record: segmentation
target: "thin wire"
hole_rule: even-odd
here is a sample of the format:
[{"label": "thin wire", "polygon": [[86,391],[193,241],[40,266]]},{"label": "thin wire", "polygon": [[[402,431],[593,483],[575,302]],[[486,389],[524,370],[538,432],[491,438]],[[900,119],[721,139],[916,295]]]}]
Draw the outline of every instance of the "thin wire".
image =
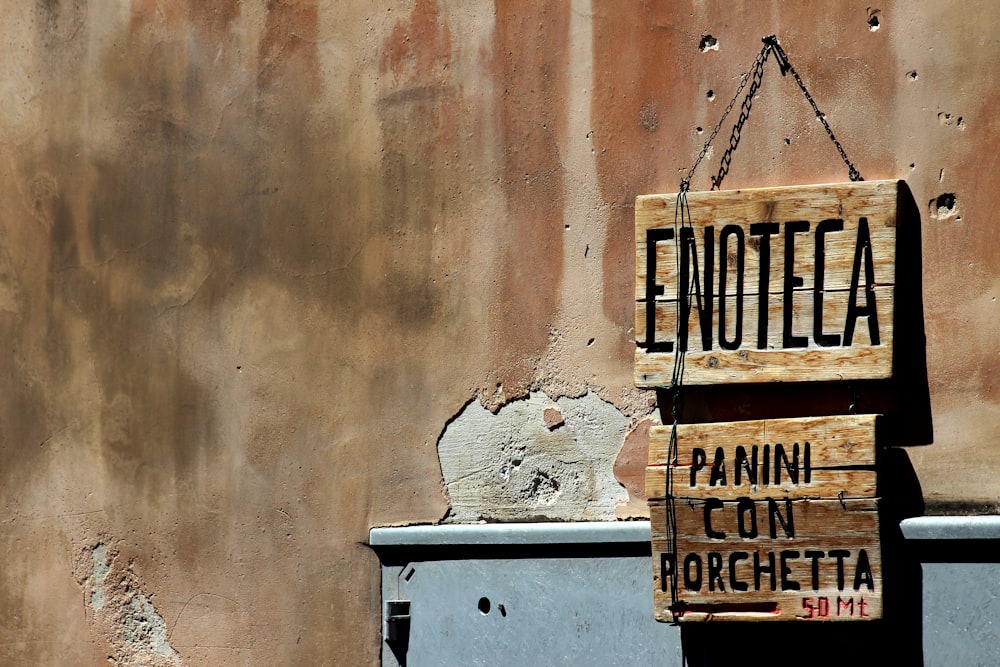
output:
[{"label": "thin wire", "polygon": [[[742,76],[736,92],[704,144],[690,169],[681,181],[675,204],[674,235],[676,277],[680,281],[681,229],[693,227],[687,196],[692,178],[745,88],[750,83],[737,121],[730,136],[730,144],[720,161],[718,176],[712,178],[714,189],[718,189],[728,171],[734,153],[739,143],[743,126],[749,117],[754,97],[762,84],[764,65],[772,50],[783,75],[790,72],[846,164],[851,181],[863,181],[860,173],[849,159],[826,119],[774,35],[762,38],[763,46],[748,71]],[[667,551],[673,559],[670,572],[671,611],[676,621],[683,611],[678,592],[677,527],[675,501],[673,491],[673,470],[677,463],[677,430],[683,408],[682,388],[685,365],[686,346],[681,348],[681,305],[689,308],[699,282],[697,269],[692,272],[687,285],[683,286],[688,298],[682,303],[680,298],[675,301],[675,348],[671,381],[668,391],[672,394],[672,428],[668,447],[666,473],[666,517]],[[856,410],[858,400],[856,389],[852,393],[851,413]]]}]

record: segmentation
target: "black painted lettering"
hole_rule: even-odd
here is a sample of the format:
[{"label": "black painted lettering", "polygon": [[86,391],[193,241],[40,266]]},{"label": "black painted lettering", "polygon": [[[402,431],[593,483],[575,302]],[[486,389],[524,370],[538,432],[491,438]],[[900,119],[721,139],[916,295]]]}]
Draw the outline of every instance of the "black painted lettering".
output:
[{"label": "black painted lettering", "polygon": [[711,487],[716,485],[723,486],[727,485],[725,466],[725,459],[723,447],[717,447],[710,477],[709,486]]},{"label": "black painted lettering", "polygon": [[804,484],[811,484],[811,447],[808,441],[804,443],[803,471],[804,479]]},{"label": "black painted lettering", "polygon": [[656,323],[656,296],[664,294],[664,286],[656,284],[657,256],[656,242],[663,240],[672,240],[675,232],[670,228],[655,228],[647,230],[646,237],[647,246],[646,305],[646,347],[649,352],[673,352],[673,342],[664,341],[660,342],[655,341]]},{"label": "black painted lettering", "polygon": [[[738,531],[741,538],[752,539],[756,538],[758,534],[756,514],[756,505],[753,500],[748,497],[740,497],[737,504],[738,526]],[[746,527],[746,515],[749,514],[750,528]]]},{"label": "black painted lettering", "polygon": [[660,553],[660,569],[661,591],[666,592],[667,590],[667,578],[675,576],[674,568],[675,560],[675,555],[671,553]]},{"label": "black painted lettering", "polygon": [[759,236],[759,264],[758,299],[758,316],[757,349],[766,349],[768,333],[768,305],[770,270],[770,237],[779,233],[780,225],[774,221],[750,224],[750,236]]},{"label": "black painted lettering", "polygon": [[838,590],[844,590],[844,559],[850,555],[849,550],[836,549],[828,552],[828,557],[833,557],[837,559],[837,584]]},{"label": "black painted lettering", "polygon": [[780,523],[786,537],[790,538],[794,538],[794,526],[792,508],[794,503],[789,499],[785,499],[785,514],[783,517],[779,510],[777,502],[774,499],[768,498],[768,508],[770,532],[770,537],[774,540],[777,536],[777,523]]},{"label": "black painted lettering", "polygon": [[814,550],[805,550],[804,557],[812,559],[811,568],[811,580],[812,590],[817,591],[819,590],[819,560],[825,556],[824,551]]},{"label": "black painted lettering", "polygon": [[765,443],[763,450],[763,467],[762,465],[763,473],[763,486],[768,486],[769,484],[770,451],[770,445]]},{"label": "black painted lettering", "polygon": [[[685,588],[689,591],[699,591],[702,583],[702,565],[700,557],[694,553],[689,553],[684,560],[684,580]],[[694,578],[691,575],[691,566],[693,563],[695,570]]]},{"label": "black painted lettering", "polygon": [[709,498],[705,501],[704,514],[704,521],[706,536],[715,539],[725,539],[725,533],[721,531],[716,531],[712,529],[711,512],[714,510],[723,508],[723,502],[718,498]]},{"label": "black painted lettering", "polygon": [[794,275],[794,233],[808,232],[809,228],[809,221],[790,221],[785,224],[784,233],[785,242],[784,249],[784,279],[783,302],[783,348],[799,348],[808,346],[808,339],[804,336],[796,336],[792,335],[793,321],[793,298],[794,288],[803,286],[804,282],[802,278]]},{"label": "black painted lettering", "polygon": [[[868,222],[866,216],[859,219],[858,234],[853,265],[851,283],[849,292],[845,327],[843,338],[843,346],[852,346],[855,325],[858,317],[867,316],[868,320],[870,341],[872,345],[880,345],[880,336],[877,316],[876,297],[874,289],[875,281],[873,260]],[[864,258],[865,274],[865,307],[857,307],[857,291],[859,284],[861,263]]]},{"label": "black painted lettering", "polygon": [[780,570],[781,590],[799,590],[800,586],[798,582],[789,578],[791,571],[787,564],[789,560],[794,560],[799,558],[799,552],[794,550],[783,550],[780,554]]},{"label": "black painted lettering", "polygon": [[696,485],[696,475],[698,471],[704,468],[707,463],[707,456],[705,451],[700,448],[692,448],[692,463],[690,473],[690,487],[694,488]]},{"label": "black painted lettering", "polygon": [[874,591],[874,581],[868,555],[865,549],[860,549],[857,560],[853,587],[855,591],[859,590],[862,584],[866,585],[869,591]]},{"label": "black painted lettering", "polygon": [[749,555],[746,551],[735,551],[730,554],[729,559],[729,574],[730,586],[733,591],[739,592],[748,590],[748,584],[738,579],[736,571],[738,562],[742,560],[748,559]]},{"label": "black painted lettering", "polygon": [[[695,297],[701,332],[703,350],[710,351],[713,347],[712,325],[714,313],[713,306],[714,242],[714,227],[708,225],[704,230],[704,279],[699,281],[698,272],[698,260],[693,228],[682,227],[680,236],[681,250],[680,280],[678,284],[678,299],[680,303],[680,320],[678,328],[678,347],[680,351],[688,351],[688,332],[692,293]],[[690,280],[693,273],[693,286]]]},{"label": "black painted lettering", "polygon": [[770,591],[776,591],[775,563],[775,557],[773,552],[767,552],[767,556],[769,564],[768,566],[762,566],[760,562],[760,553],[755,551],[753,555],[754,583],[754,590],[758,592],[761,588],[761,574],[766,573],[770,574]]},{"label": "black painted lettering", "polygon": [[709,590],[713,592],[716,590],[716,582],[718,585],[718,590],[724,592],[725,588],[721,574],[722,572],[723,560],[721,554],[716,552],[709,552],[707,555],[708,569],[708,580]]},{"label": "black painted lettering", "polygon": [[843,219],[828,219],[822,221],[817,225],[815,233],[815,262],[813,322],[813,334],[814,340],[818,346],[829,347],[840,345],[840,334],[825,334],[823,321],[825,266],[825,233],[830,232],[841,231],[843,227]]},{"label": "black painted lettering", "polygon": [[735,451],[734,474],[734,485],[738,487],[741,483],[741,474],[745,472],[749,485],[757,485],[758,455],[758,445],[753,445],[751,451],[751,457],[748,462],[746,448],[741,445],[736,447]]},{"label": "black painted lettering", "polygon": [[782,444],[775,444],[774,449],[774,485],[777,486],[781,484],[781,471],[784,467],[792,484],[798,484],[799,458],[799,444],[794,442],[792,450],[792,459],[790,462]]},{"label": "black painted lettering", "polygon": [[[722,348],[728,350],[735,350],[739,348],[742,342],[743,312],[744,280],[745,250],[744,233],[741,227],[737,225],[727,225],[722,230],[720,236],[719,259],[719,316],[718,333],[719,343]],[[734,336],[732,340],[727,339],[726,332],[727,315],[726,311],[727,289],[727,278],[729,262],[729,236],[736,236],[736,304]]]}]

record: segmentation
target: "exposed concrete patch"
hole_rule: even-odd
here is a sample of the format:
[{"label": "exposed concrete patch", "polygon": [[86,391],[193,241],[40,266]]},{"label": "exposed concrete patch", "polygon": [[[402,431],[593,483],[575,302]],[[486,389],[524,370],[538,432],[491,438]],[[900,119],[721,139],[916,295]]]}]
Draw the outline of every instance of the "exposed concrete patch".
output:
[{"label": "exposed concrete patch", "polygon": [[96,612],[103,608],[105,596],[104,591],[104,582],[110,570],[107,561],[107,545],[100,543],[92,549],[92,560],[93,564],[92,579],[93,588],[90,602],[92,610]]},{"label": "exposed concrete patch", "polygon": [[123,568],[116,558],[117,554],[101,542],[83,549],[76,562],[77,580],[83,587],[92,613],[90,619],[95,630],[102,635],[113,653],[108,657],[111,664],[124,666],[141,665],[145,667],[173,667],[181,665],[180,656],[169,644],[166,624],[149,599],[140,588],[131,564]]},{"label": "exposed concrete patch", "polygon": [[[629,500],[626,491],[614,478],[613,463],[628,430],[629,417],[590,391],[578,398],[564,397],[554,401],[541,392],[529,394],[527,399],[505,405],[495,414],[474,401],[470,403],[447,425],[438,442],[438,453],[451,507],[445,522],[544,520],[614,520],[616,504]],[[550,430],[545,411],[553,409],[554,403],[563,421],[563,427]]]}]

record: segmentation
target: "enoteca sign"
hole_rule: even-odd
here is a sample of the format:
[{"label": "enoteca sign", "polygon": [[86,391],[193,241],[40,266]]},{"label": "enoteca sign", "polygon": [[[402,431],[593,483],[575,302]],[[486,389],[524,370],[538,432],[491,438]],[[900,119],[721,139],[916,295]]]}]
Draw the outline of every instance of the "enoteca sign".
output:
[{"label": "enoteca sign", "polygon": [[893,338],[893,289],[895,278],[896,220],[898,180],[825,185],[687,193],[692,225],[677,225],[676,195],[647,195],[636,198],[636,384],[643,388],[669,385],[675,352],[685,350],[685,384],[872,379],[891,377]]},{"label": "enoteca sign", "polygon": [[[636,202],[636,384],[642,388],[701,384],[834,381],[890,378],[892,374],[898,180],[686,194],[686,204],[675,195],[641,195]],[[882,617],[882,571],[876,479],[875,415],[835,416],[653,427],[646,481],[652,529],[655,615],[661,621],[747,620],[866,620]]]}]

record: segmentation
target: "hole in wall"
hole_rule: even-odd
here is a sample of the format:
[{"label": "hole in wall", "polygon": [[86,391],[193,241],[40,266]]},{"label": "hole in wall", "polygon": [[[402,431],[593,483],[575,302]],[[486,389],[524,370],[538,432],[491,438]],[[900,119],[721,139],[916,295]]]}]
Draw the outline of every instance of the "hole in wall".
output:
[{"label": "hole in wall", "polygon": [[957,215],[957,199],[955,193],[944,193],[929,202],[929,213],[930,217],[940,220],[946,219]]},{"label": "hole in wall", "polygon": [[711,89],[707,91],[707,95],[706,96],[709,101],[713,101],[715,99],[715,95],[714,90]]},{"label": "hole in wall", "polygon": [[914,81],[918,79],[918,74],[916,70],[909,70],[906,75],[907,77],[910,81]]},{"label": "hole in wall", "polygon": [[486,597],[481,597],[478,602],[478,608],[480,612],[484,615],[488,615],[491,610],[491,604],[490,600]]},{"label": "hole in wall", "polygon": [[868,8],[868,19],[867,21],[870,31],[873,32],[877,31],[880,27],[880,20],[879,18],[880,10],[876,9]]},{"label": "hole in wall", "polygon": [[710,50],[719,50],[719,46],[718,39],[713,37],[712,35],[705,35],[701,37],[699,45],[700,51],[704,53]]}]

